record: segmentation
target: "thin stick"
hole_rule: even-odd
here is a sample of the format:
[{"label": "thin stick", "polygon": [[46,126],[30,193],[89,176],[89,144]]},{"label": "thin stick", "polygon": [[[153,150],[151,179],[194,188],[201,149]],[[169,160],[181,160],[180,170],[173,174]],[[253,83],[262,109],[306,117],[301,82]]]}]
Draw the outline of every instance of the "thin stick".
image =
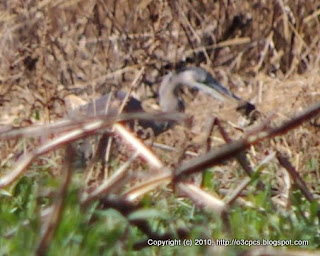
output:
[{"label": "thin stick", "polygon": [[305,111],[305,112],[290,120],[286,122],[281,126],[269,129],[266,131],[261,131],[255,134],[250,135],[246,138],[238,140],[222,146],[219,151],[213,150],[206,154],[190,161],[185,164],[176,170],[175,173],[174,182],[179,181],[183,176],[192,174],[203,170],[221,162],[229,158],[234,156],[252,145],[256,144],[265,139],[270,138],[281,135],[287,132],[287,131],[296,127],[320,113],[320,102]]},{"label": "thin stick", "polygon": [[41,232],[41,236],[39,244],[36,250],[36,255],[46,255],[46,252],[55,233],[59,225],[63,209],[64,209],[65,198],[66,198],[68,187],[70,183],[72,174],[72,166],[75,154],[75,153],[71,145],[68,145],[66,149],[66,153],[64,169],[65,176],[63,182],[57,195],[57,200],[50,214],[47,221],[42,228]]}]

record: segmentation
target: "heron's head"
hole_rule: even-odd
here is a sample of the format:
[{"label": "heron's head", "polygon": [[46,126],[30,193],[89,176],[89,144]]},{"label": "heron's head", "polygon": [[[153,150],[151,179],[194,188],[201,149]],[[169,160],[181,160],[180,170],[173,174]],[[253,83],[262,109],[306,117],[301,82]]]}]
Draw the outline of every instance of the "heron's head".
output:
[{"label": "heron's head", "polygon": [[200,67],[190,67],[182,69],[176,74],[175,78],[177,83],[184,84],[190,87],[190,88],[194,88],[199,90],[217,99],[222,101],[231,100],[237,102],[241,99],[235,95],[222,85],[214,78],[213,78],[211,74],[204,69]]},{"label": "heron's head", "polygon": [[171,73],[165,76],[162,82],[159,90],[160,106],[163,111],[176,111],[178,110],[177,106],[179,101],[178,88],[183,85],[185,85],[191,88],[199,90],[219,100],[226,102],[233,102],[237,104],[237,105],[244,102],[217,81],[217,80],[213,78],[211,74],[204,69],[200,67],[188,67],[181,70],[175,73]]}]

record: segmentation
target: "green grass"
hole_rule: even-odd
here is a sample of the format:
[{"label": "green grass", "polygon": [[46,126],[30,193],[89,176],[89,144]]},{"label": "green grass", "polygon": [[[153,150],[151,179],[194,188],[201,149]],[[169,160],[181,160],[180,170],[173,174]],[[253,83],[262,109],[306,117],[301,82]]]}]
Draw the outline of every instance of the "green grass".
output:
[{"label": "green grass", "polygon": [[[275,209],[272,203],[270,186],[266,186],[264,191],[257,191],[248,195],[245,200],[252,202],[255,207],[247,207],[236,204],[228,211],[228,221],[224,220],[218,215],[209,210],[196,208],[187,200],[178,200],[173,194],[168,196],[160,195],[154,197],[146,196],[142,201],[143,208],[132,213],[126,218],[115,209],[100,209],[97,201],[86,208],[81,209],[78,202],[79,185],[75,180],[69,188],[62,217],[49,249],[48,255],[141,255],[174,255],[182,253],[188,255],[204,253],[208,248],[204,246],[185,247],[181,246],[168,246],[160,247],[150,246],[138,251],[133,250],[133,244],[148,238],[136,227],[128,222],[139,219],[147,220],[153,232],[161,233],[170,232],[174,235],[178,228],[187,228],[190,232],[190,238],[194,242],[199,238],[253,240],[267,239],[271,240],[304,239],[309,241],[309,246],[297,246],[289,248],[318,249],[320,242],[320,230],[317,215],[317,203],[309,203],[297,189],[292,195],[292,205],[289,210]],[[0,255],[33,255],[37,247],[41,231],[40,210],[54,202],[51,197],[41,195],[40,191],[44,188],[55,190],[58,186],[58,182],[44,172],[40,174],[25,176],[9,189],[1,191],[0,220]],[[250,247],[244,246],[230,246],[223,248],[223,255],[234,255]],[[207,187],[213,189],[215,184],[210,185],[207,179]],[[24,224],[27,220],[30,224]]]}]

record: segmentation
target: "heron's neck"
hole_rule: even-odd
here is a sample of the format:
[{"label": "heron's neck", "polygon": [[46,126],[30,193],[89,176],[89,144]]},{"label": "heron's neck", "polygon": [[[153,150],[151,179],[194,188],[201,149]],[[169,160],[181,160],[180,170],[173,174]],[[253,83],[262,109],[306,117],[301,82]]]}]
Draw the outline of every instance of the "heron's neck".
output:
[{"label": "heron's neck", "polygon": [[170,75],[165,76],[160,86],[159,91],[159,102],[161,110],[165,112],[179,111],[180,107],[179,104],[179,100],[177,94],[177,88],[179,84],[177,83],[171,73]]}]

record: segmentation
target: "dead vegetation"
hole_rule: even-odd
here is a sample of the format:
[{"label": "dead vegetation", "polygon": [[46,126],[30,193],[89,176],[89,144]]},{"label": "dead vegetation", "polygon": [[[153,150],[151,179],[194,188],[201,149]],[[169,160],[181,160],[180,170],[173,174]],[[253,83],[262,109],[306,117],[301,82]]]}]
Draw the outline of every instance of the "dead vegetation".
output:
[{"label": "dead vegetation", "polygon": [[[0,186],[7,186],[17,179],[33,163],[43,154],[47,154],[61,167],[48,171],[57,174],[57,169],[71,170],[72,149],[67,147],[64,165],[62,161],[63,153],[53,151],[85,137],[101,133],[112,126],[115,121],[139,118],[159,118],[154,115],[122,115],[105,120],[99,117],[81,122],[57,123],[66,113],[65,96],[76,95],[88,101],[113,90],[127,90],[145,102],[157,96],[157,88],[162,76],[167,72],[187,66],[202,66],[239,96],[252,102],[262,114],[261,119],[251,128],[240,129],[238,123],[239,116],[232,107],[226,106],[203,95],[185,92],[186,110],[189,120],[156,138],[148,139],[146,143],[161,144],[150,152],[149,147],[137,140],[121,126],[115,125],[109,135],[117,134],[123,139],[117,144],[129,143],[136,146],[120,150],[111,148],[109,153],[121,168],[112,168],[106,163],[97,163],[101,155],[105,155],[105,149],[99,148],[84,174],[87,188],[83,188],[80,202],[84,205],[101,198],[101,207],[116,209],[125,216],[140,208],[136,201],[144,194],[151,191],[156,192],[161,184],[173,184],[173,191],[177,196],[184,195],[200,207],[205,206],[227,218],[228,212],[236,200],[240,198],[255,178],[250,177],[270,170],[264,170],[265,163],[277,166],[272,183],[278,193],[274,198],[275,207],[286,209],[291,206],[289,199],[293,184],[298,186],[309,201],[319,201],[319,127],[310,124],[310,117],[315,118],[319,108],[317,104],[311,115],[305,116],[297,123],[292,122],[292,118],[319,101],[320,91],[319,59],[320,41],[320,3],[315,0],[299,1],[225,1],[186,0],[172,1],[125,0],[83,1],[16,1],[0,3],[0,55],[1,167],[6,171],[1,171]],[[224,165],[224,169],[216,172],[212,178],[219,180],[220,188],[216,197],[195,185],[190,175],[236,156],[236,161]],[[70,182],[68,172],[58,194],[60,199],[51,210],[51,220],[47,220],[47,225],[38,248],[38,254],[45,252],[54,233],[49,229],[56,226],[63,207],[63,198]],[[170,232],[162,236],[149,230],[143,220],[130,223],[141,229],[147,236],[162,239],[173,236]],[[209,127],[216,117],[222,122],[220,128]],[[136,149],[143,153],[144,162],[134,158]],[[235,168],[238,164],[250,175],[235,173]],[[177,230],[178,237],[188,237],[187,230]],[[286,130],[272,134],[277,129],[281,130],[282,124],[289,124]],[[309,170],[305,167],[314,159],[317,163]],[[108,194],[117,194],[119,199],[107,198]],[[261,180],[256,186],[260,189],[265,185]],[[175,115],[159,116],[174,119]],[[140,243],[135,248],[141,248],[146,244]],[[213,146],[221,146],[217,151]],[[131,170],[141,170],[135,173]]]}]

